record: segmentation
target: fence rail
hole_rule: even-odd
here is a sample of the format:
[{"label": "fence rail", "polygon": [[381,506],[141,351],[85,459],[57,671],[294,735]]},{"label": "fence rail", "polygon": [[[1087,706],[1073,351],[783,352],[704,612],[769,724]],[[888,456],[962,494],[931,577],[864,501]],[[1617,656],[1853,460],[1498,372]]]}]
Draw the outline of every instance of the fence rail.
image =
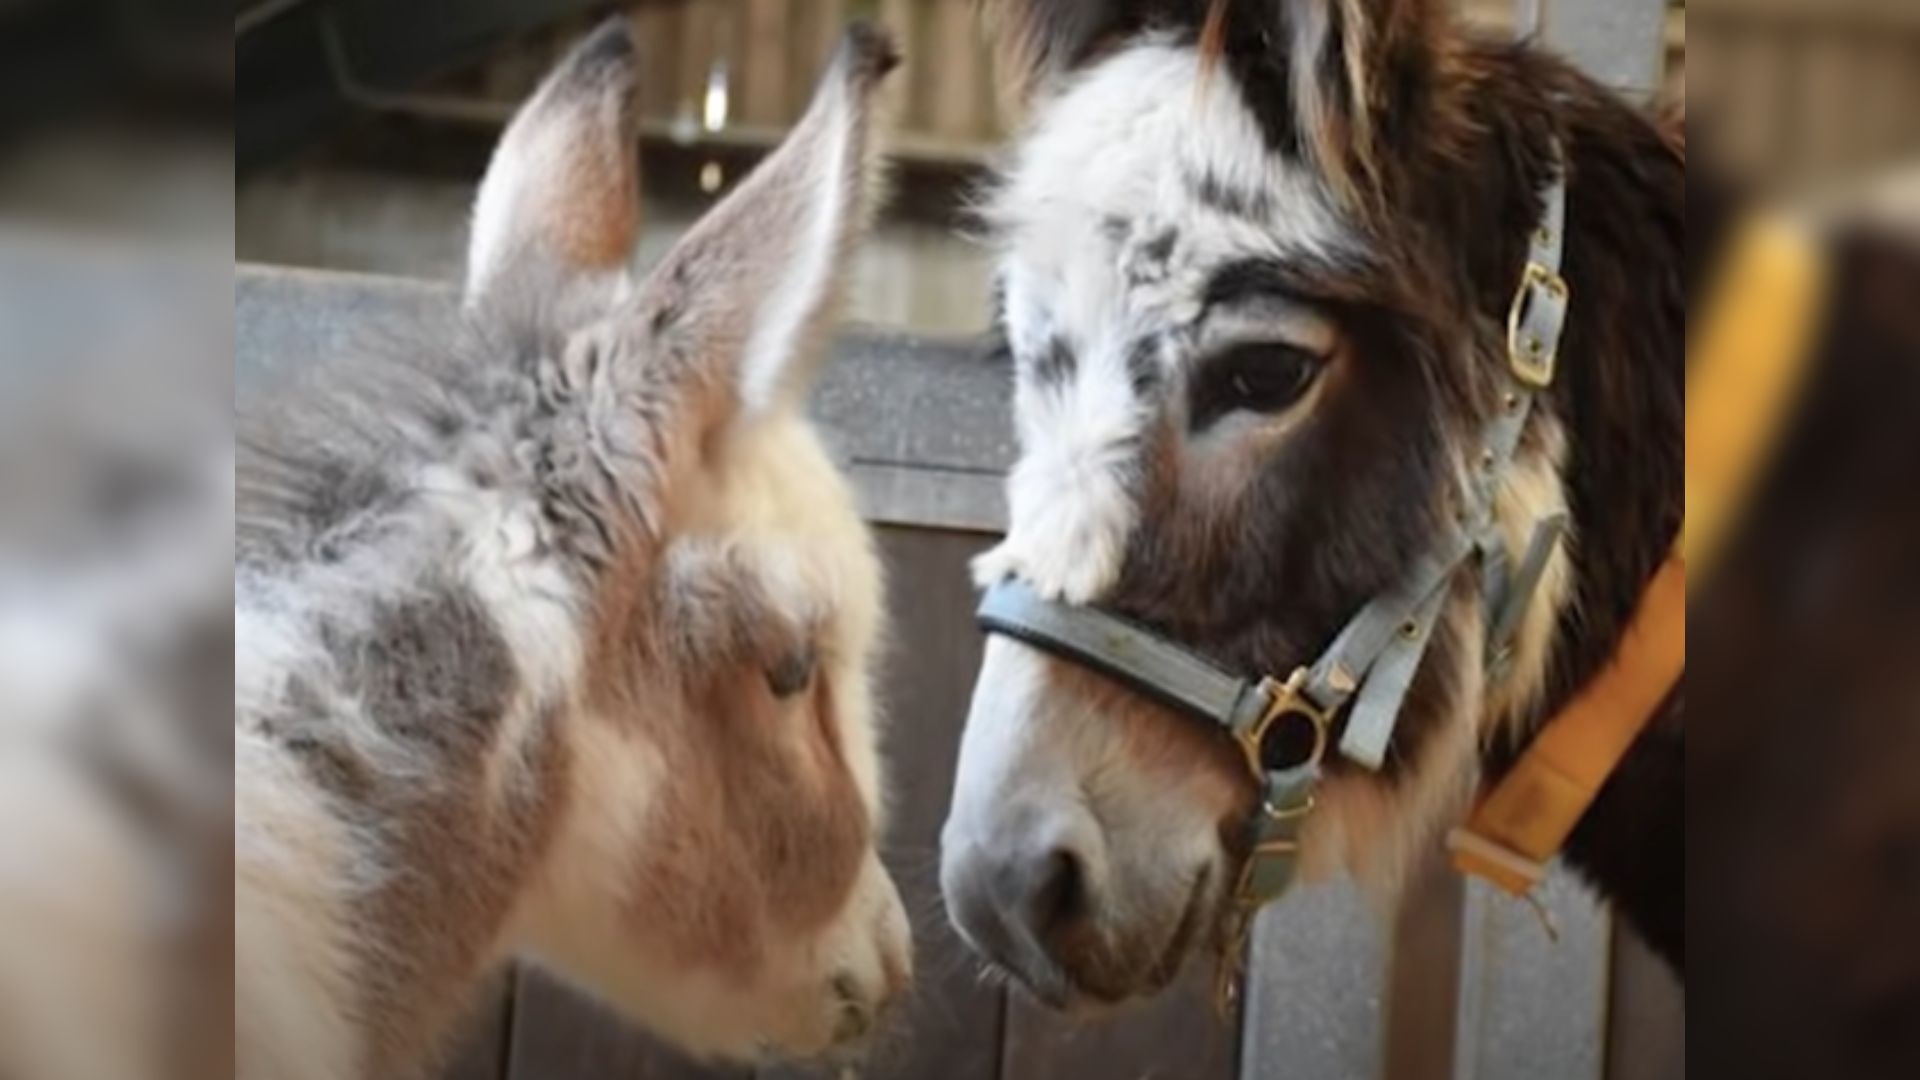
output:
[{"label": "fence rail", "polygon": [[[900,34],[910,60],[897,79],[904,147],[918,156],[978,162],[1018,122],[1019,104],[995,88],[1010,84],[998,76],[977,15],[979,0],[885,0],[863,4],[840,0],[653,0],[634,6],[630,14],[647,58],[640,91],[642,113],[658,130],[699,130],[711,87],[726,87],[728,126],[752,130],[779,129],[795,119],[849,12],[874,11]],[[1570,36],[1567,43],[1597,62],[1603,75],[1626,73],[1613,81],[1630,90],[1652,91],[1663,74],[1684,63],[1684,6],[1676,2],[1664,17],[1648,22],[1626,8],[1665,8],[1671,0],[1610,0],[1552,5],[1550,0],[1455,0],[1468,23],[1488,33],[1507,33],[1524,23],[1576,19],[1602,34]],[[518,46],[442,79],[440,90],[505,104],[521,101],[565,48],[592,24],[591,15],[567,18],[525,37]]]}]

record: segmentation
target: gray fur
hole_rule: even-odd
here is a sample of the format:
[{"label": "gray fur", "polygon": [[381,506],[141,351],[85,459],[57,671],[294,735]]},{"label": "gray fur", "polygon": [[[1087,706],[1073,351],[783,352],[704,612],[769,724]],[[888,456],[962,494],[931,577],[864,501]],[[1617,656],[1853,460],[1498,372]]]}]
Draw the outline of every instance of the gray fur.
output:
[{"label": "gray fur", "polygon": [[1271,194],[1262,190],[1246,188],[1233,184],[1210,172],[1190,173],[1183,177],[1188,191],[1197,202],[1223,214],[1258,224],[1270,220],[1274,212]]},{"label": "gray fur", "polygon": [[1077,359],[1071,347],[1064,339],[1056,337],[1050,341],[1046,347],[1034,356],[1028,368],[1028,378],[1043,386],[1057,386],[1071,381],[1077,370]]},{"label": "gray fur", "polygon": [[495,728],[520,685],[514,659],[488,615],[471,595],[456,586],[439,586],[397,599],[376,602],[365,630],[340,636],[322,627],[321,639],[344,686],[351,688],[369,719],[395,739],[429,751],[452,769],[476,761],[493,740]]}]

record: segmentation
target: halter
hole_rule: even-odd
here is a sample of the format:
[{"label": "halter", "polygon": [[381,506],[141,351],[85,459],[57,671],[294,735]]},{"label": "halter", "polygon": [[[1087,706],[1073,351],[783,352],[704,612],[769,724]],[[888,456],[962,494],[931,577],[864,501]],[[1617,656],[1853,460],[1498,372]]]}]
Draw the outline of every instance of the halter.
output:
[{"label": "halter", "polygon": [[[1567,522],[1563,513],[1539,519],[1518,567],[1511,567],[1493,509],[1498,485],[1510,465],[1537,394],[1552,384],[1571,293],[1562,275],[1567,192],[1563,168],[1543,191],[1544,217],[1530,236],[1527,263],[1507,319],[1507,385],[1495,416],[1481,429],[1479,452],[1458,518],[1400,581],[1365,604],[1312,664],[1297,668],[1285,679],[1249,678],[1224,670],[1191,649],[1109,611],[1045,599],[1021,582],[1009,579],[987,589],[976,616],[984,631],[1010,637],[1113,678],[1152,699],[1225,729],[1237,743],[1262,795],[1248,825],[1248,855],[1235,890],[1220,988],[1223,1004],[1237,991],[1238,961],[1255,911],[1283,894],[1296,873],[1300,832],[1312,810],[1335,715],[1351,706],[1338,746],[1340,755],[1370,771],[1381,768],[1407,693],[1431,638],[1455,572],[1471,559],[1479,565],[1481,601],[1489,614],[1486,656],[1490,675],[1501,678],[1510,666],[1519,626]],[[1291,728],[1303,730],[1309,751],[1297,761],[1281,761],[1284,742],[1275,737]]]}]

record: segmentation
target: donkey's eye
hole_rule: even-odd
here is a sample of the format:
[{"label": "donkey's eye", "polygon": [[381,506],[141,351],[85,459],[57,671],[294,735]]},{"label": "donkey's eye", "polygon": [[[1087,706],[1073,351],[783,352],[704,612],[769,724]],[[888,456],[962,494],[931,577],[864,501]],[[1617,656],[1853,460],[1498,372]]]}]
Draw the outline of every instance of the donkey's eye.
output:
[{"label": "donkey's eye", "polygon": [[1324,357],[1285,343],[1269,342],[1237,346],[1206,362],[1195,385],[1190,410],[1192,427],[1197,431],[1234,410],[1274,414],[1294,404],[1308,391],[1324,365]]},{"label": "donkey's eye", "polygon": [[813,680],[817,664],[817,656],[812,646],[804,646],[782,657],[765,671],[769,688],[776,698],[783,699],[790,698],[808,688]]}]

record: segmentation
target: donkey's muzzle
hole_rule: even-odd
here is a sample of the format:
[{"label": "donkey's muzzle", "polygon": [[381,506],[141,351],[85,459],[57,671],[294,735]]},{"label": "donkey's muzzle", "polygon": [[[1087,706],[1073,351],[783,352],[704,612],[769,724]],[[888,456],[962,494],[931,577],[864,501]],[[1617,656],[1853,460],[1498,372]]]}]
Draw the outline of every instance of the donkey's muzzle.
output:
[{"label": "donkey's muzzle", "polygon": [[1007,814],[1001,826],[976,839],[951,838],[942,860],[941,883],[950,917],[978,953],[1016,979],[1046,1004],[1062,1008],[1071,996],[1070,981],[1060,959],[1075,940],[1085,938],[1093,918],[1100,859],[1098,831],[1081,807],[1069,805],[1052,812],[1033,808]]}]

